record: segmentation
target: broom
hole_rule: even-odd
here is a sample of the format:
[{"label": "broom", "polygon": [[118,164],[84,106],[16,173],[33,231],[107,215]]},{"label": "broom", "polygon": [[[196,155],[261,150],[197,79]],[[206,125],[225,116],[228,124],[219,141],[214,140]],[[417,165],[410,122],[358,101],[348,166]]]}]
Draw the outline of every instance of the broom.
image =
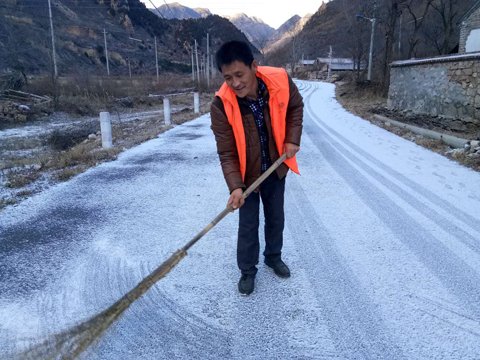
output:
[{"label": "broom", "polygon": [[[187,255],[187,251],[210,230],[229,213],[235,210],[228,206],[211,221],[211,222],[185,245],[176,251],[166,260],[132,289],[111,306],[88,320],[62,332],[51,336],[50,338],[26,350],[17,356],[22,359],[74,359],[90,346],[94,341],[98,340],[114,321],[118,319],[129,306],[145,293],[157,282],[164,277]],[[285,153],[279,158],[241,195],[245,199],[287,158]]]}]

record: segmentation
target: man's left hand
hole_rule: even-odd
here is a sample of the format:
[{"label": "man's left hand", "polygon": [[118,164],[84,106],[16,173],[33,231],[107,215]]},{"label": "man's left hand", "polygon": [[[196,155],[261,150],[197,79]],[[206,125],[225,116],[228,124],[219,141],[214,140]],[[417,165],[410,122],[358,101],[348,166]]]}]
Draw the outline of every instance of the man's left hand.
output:
[{"label": "man's left hand", "polygon": [[284,143],[284,153],[286,153],[288,159],[294,156],[300,150],[300,146],[297,145],[292,143]]}]

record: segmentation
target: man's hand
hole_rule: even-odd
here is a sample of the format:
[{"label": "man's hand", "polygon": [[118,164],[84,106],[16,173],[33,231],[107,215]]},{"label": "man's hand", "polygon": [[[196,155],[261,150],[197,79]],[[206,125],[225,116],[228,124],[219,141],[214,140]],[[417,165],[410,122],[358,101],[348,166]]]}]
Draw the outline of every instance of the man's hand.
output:
[{"label": "man's hand", "polygon": [[292,157],[300,150],[300,146],[297,145],[292,143],[284,143],[284,151],[286,154],[288,159]]},{"label": "man's hand", "polygon": [[229,198],[227,203],[227,207],[231,208],[232,210],[236,210],[236,209],[241,207],[244,203],[244,202],[243,196],[242,198],[243,192],[242,188],[238,188],[233,191],[232,192]]}]

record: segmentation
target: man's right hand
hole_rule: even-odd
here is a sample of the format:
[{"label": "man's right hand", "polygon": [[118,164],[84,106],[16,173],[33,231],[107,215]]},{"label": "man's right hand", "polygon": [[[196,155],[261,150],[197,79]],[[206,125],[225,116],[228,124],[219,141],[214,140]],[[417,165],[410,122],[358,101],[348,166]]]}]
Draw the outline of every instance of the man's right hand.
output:
[{"label": "man's right hand", "polygon": [[243,190],[242,188],[238,188],[234,190],[233,190],[229,198],[227,203],[227,207],[232,208],[230,209],[235,210],[239,208],[244,204],[243,194]]}]

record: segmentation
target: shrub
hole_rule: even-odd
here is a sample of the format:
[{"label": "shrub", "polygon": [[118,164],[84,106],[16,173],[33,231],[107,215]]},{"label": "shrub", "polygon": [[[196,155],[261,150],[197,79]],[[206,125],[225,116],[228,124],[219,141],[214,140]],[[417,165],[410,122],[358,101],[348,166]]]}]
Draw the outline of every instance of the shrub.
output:
[{"label": "shrub", "polygon": [[55,130],[48,136],[47,141],[47,145],[53,149],[58,151],[67,150],[78,144],[87,138],[89,134],[94,133],[98,130],[93,124],[87,126],[83,128],[72,130]]}]

